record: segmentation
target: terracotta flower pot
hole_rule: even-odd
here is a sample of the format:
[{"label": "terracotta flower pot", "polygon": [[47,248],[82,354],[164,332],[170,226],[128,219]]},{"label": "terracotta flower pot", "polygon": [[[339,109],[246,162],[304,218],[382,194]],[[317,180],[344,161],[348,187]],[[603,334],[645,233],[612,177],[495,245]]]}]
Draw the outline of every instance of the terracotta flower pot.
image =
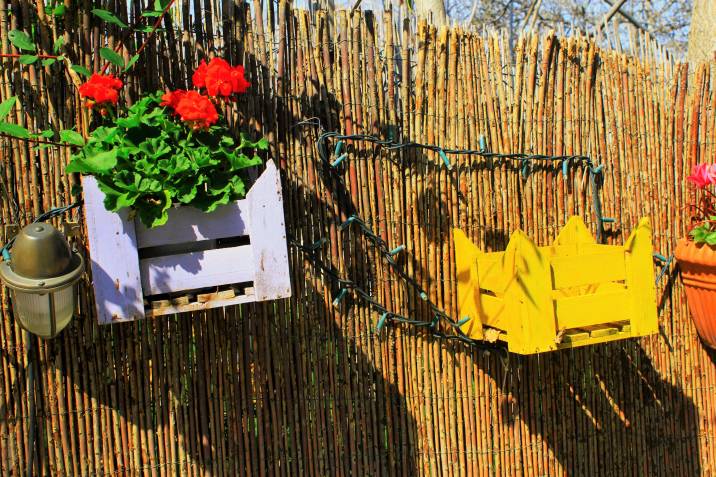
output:
[{"label": "terracotta flower pot", "polygon": [[678,242],[675,252],[675,256],[678,261],[692,319],[700,336],[709,347],[716,349],[716,246],[711,246],[704,244],[696,244],[692,241],[683,239]]}]

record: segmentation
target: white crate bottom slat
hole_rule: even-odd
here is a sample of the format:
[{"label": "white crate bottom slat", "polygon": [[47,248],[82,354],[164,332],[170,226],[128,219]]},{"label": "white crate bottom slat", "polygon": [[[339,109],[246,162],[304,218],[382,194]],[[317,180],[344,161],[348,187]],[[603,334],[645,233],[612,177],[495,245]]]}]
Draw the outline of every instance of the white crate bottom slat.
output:
[{"label": "white crate bottom slat", "polygon": [[104,208],[104,196],[93,177],[83,177],[85,209],[95,300],[99,324],[105,324],[136,320],[153,316],[289,297],[291,293],[280,178],[274,162],[269,160],[265,170],[250,189],[246,198],[221,207],[209,214],[192,207],[177,207],[170,210],[168,224],[149,230],[138,221],[128,219],[128,208],[113,214]]}]

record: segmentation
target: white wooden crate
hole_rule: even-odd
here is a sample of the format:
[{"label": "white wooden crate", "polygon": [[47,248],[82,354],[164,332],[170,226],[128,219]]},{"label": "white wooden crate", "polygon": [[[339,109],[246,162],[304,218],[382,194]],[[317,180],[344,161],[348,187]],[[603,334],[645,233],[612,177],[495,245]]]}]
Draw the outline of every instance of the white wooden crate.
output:
[{"label": "white wooden crate", "polygon": [[221,207],[209,214],[192,207],[177,207],[170,210],[167,225],[147,230],[138,220],[128,220],[128,208],[115,213],[106,210],[103,203],[104,197],[93,176],[83,177],[85,211],[94,291],[99,324],[105,324],[136,320],[141,318],[250,302],[290,297],[291,292],[280,179],[279,173],[273,161],[268,161],[265,170],[249,190],[246,198]]}]

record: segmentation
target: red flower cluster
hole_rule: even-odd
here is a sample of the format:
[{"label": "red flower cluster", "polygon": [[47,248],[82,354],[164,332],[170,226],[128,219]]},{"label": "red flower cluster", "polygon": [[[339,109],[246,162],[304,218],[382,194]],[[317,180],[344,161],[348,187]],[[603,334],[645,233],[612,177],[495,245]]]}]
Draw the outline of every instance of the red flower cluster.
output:
[{"label": "red flower cluster", "polygon": [[105,114],[107,105],[116,105],[118,101],[118,92],[123,86],[122,81],[116,78],[111,74],[105,75],[94,73],[86,83],[82,84],[79,88],[79,93],[82,98],[88,98],[84,105],[89,109],[93,109],[95,105],[101,106],[100,110],[102,114]]},{"label": "red flower cluster", "polygon": [[208,95],[213,97],[220,96],[227,97],[235,93],[245,93],[250,85],[244,75],[244,68],[240,65],[233,67],[226,61],[220,58],[212,58],[208,64],[203,60],[194,73],[192,79],[194,86],[199,89],[206,88]]},{"label": "red flower cluster", "polygon": [[[200,90],[205,89],[209,97],[228,97],[233,94],[246,92],[250,84],[245,78],[243,66],[232,66],[222,58],[213,58],[208,64],[203,60],[192,76],[193,85]],[[160,105],[172,108],[177,115],[195,130],[208,128],[218,120],[218,113],[210,98],[196,91],[175,90],[166,92],[163,96]]]},{"label": "red flower cluster", "polygon": [[175,110],[173,111],[194,130],[206,129],[218,121],[218,113],[213,103],[205,96],[196,91],[174,90],[176,91],[166,92],[162,97],[161,106],[168,106]]}]

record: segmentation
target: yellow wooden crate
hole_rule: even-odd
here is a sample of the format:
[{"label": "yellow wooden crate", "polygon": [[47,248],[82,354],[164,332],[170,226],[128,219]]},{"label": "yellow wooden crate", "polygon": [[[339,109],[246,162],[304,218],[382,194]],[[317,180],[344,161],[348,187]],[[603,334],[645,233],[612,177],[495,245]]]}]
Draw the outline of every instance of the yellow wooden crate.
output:
[{"label": "yellow wooden crate", "polygon": [[648,218],[642,218],[624,246],[598,245],[580,217],[571,217],[552,246],[539,247],[521,230],[514,231],[504,252],[484,253],[470,241],[460,229],[454,229],[458,284],[458,304],[461,319],[470,318],[460,329],[473,339],[498,339],[507,342],[509,351],[521,354],[531,354],[652,334],[658,331],[651,239],[651,227]]}]

